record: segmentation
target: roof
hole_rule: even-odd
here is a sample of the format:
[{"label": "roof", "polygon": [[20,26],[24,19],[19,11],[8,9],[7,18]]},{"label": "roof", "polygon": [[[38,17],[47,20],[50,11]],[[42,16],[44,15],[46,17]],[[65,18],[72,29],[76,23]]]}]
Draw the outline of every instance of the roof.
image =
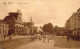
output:
[{"label": "roof", "polygon": [[12,20],[10,21],[14,20],[15,22],[15,20],[14,16],[7,16],[3,19],[6,20]]},{"label": "roof", "polygon": [[76,11],[80,11],[80,7],[79,9]]},{"label": "roof", "polygon": [[20,18],[19,20],[21,20],[21,17],[19,17],[19,15],[23,15],[19,12],[11,12],[7,13],[10,14],[4,18],[4,21],[11,22],[17,22],[18,18]]},{"label": "roof", "polygon": [[7,22],[3,20],[0,20],[0,23],[7,24]]},{"label": "roof", "polygon": [[16,12],[9,12],[9,14],[8,12],[9,16],[7,16],[3,19],[6,20],[8,19],[13,20],[17,20],[18,19],[18,15],[22,13]]},{"label": "roof", "polygon": [[19,13],[17,12],[11,12],[7,14],[11,15],[9,16],[14,16],[16,20],[18,17]]}]

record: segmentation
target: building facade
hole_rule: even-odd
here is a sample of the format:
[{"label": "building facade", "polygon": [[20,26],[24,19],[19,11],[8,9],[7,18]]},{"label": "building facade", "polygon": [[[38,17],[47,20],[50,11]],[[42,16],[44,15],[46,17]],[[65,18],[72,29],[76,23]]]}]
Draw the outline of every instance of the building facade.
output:
[{"label": "building facade", "polygon": [[9,15],[4,18],[4,22],[5,21],[8,23],[9,27],[9,31],[12,30],[14,34],[22,35],[23,33],[23,35],[27,33],[27,31],[26,31],[28,27],[24,25],[26,24],[23,22],[22,21],[22,15],[21,10],[17,10],[17,12],[12,12],[8,13]]},{"label": "building facade", "polygon": [[8,25],[5,21],[1,20],[0,21],[0,36],[8,35],[8,28],[9,30]]},{"label": "building facade", "polygon": [[65,26],[68,30],[72,30],[73,31],[73,35],[77,35],[80,29],[80,8],[76,11],[78,12],[74,12],[71,17],[67,20]]},{"label": "building facade", "polygon": [[[7,16],[2,20],[0,20],[0,35],[5,35],[3,34],[10,35],[8,34],[20,35],[24,35],[29,34],[33,35],[34,33],[33,34],[34,30],[34,23],[32,19],[32,18],[31,16],[30,22],[22,22],[22,15],[21,10],[17,10],[17,12],[9,12],[8,15],[9,16]],[[36,30],[37,30],[37,29],[36,28]],[[11,31],[11,32],[10,33],[10,31]]]}]

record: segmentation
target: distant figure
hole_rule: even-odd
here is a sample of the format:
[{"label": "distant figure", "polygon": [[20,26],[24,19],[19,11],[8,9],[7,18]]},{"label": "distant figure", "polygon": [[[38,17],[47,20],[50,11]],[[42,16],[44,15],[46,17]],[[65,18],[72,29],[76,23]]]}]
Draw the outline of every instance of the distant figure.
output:
[{"label": "distant figure", "polygon": [[47,41],[49,44],[50,39],[50,35],[47,35]]},{"label": "distant figure", "polygon": [[10,41],[12,38],[10,34],[9,39]]},{"label": "distant figure", "polygon": [[42,35],[38,34],[36,36],[38,40],[41,40],[41,36]]},{"label": "distant figure", "polygon": [[6,36],[4,33],[4,38],[5,40]]},{"label": "distant figure", "polygon": [[48,41],[49,44],[49,38],[47,39]]},{"label": "distant figure", "polygon": [[13,39],[12,38],[11,36],[13,32],[13,29],[11,29],[10,31],[9,29],[8,36],[9,36],[9,40]]},{"label": "distant figure", "polygon": [[45,42],[46,38],[43,34],[43,42]]},{"label": "distant figure", "polygon": [[54,35],[53,35],[54,37],[56,36]]},{"label": "distant figure", "polygon": [[69,34],[67,37],[67,42],[69,42]]},{"label": "distant figure", "polygon": [[37,35],[36,34],[34,35],[36,40],[37,40]]}]

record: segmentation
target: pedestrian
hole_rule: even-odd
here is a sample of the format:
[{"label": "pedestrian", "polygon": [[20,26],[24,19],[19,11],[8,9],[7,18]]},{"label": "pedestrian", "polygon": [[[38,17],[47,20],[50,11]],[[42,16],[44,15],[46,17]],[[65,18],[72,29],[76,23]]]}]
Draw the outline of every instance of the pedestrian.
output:
[{"label": "pedestrian", "polygon": [[6,36],[4,33],[4,40]]},{"label": "pedestrian", "polygon": [[67,37],[67,42],[69,42],[69,34]]},{"label": "pedestrian", "polygon": [[13,39],[12,38],[11,36],[14,31],[13,30],[12,28],[10,31],[9,29],[8,36],[9,36],[9,40]]},{"label": "pedestrian", "polygon": [[9,39],[10,41],[12,38],[10,34]]},{"label": "pedestrian", "polygon": [[43,34],[43,42],[45,43],[46,38]]},{"label": "pedestrian", "polygon": [[48,44],[49,42],[49,37],[48,39]]}]

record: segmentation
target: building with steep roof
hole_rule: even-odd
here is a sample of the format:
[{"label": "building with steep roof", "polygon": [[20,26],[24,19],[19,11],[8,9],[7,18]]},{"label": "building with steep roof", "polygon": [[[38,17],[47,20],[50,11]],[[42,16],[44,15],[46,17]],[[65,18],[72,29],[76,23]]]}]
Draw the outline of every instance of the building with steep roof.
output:
[{"label": "building with steep roof", "polygon": [[[8,33],[7,34],[7,35],[11,34],[9,35],[13,34],[18,35],[22,35],[31,34],[31,35],[35,33],[33,33],[34,31],[35,26],[34,28],[34,23],[31,16],[30,21],[31,22],[22,22],[22,15],[21,10],[17,10],[17,12],[9,12],[8,15],[9,16],[7,16],[2,20],[0,20],[0,33]],[[37,30],[36,28],[35,30]],[[11,31],[11,32],[10,33],[10,31]],[[4,35],[5,34],[3,34],[3,35]]]},{"label": "building with steep roof", "polygon": [[20,34],[18,35],[22,34],[25,34],[26,32],[26,30],[25,29],[29,27],[25,26],[24,27],[24,22],[22,22],[22,14],[20,10],[17,10],[17,12],[12,12],[8,13],[9,15],[4,18],[4,22],[5,20],[9,25],[9,31],[12,30],[13,30],[14,34]]}]

